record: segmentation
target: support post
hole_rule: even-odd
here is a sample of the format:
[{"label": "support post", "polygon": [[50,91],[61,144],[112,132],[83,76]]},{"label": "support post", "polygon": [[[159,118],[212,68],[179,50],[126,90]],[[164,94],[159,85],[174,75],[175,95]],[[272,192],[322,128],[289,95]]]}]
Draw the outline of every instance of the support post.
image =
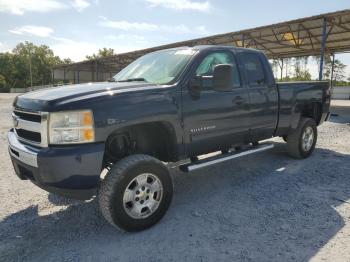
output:
[{"label": "support post", "polygon": [[283,72],[284,64],[284,60],[285,59],[281,58],[281,62],[280,67],[281,70],[280,77],[281,82],[283,78]]},{"label": "support post", "polygon": [[94,63],[92,64],[91,65],[91,82],[95,82],[95,65],[94,67],[95,63]]},{"label": "support post", "polygon": [[320,82],[323,78],[323,72],[324,56],[326,43],[327,29],[327,21],[325,16],[323,19],[323,24],[322,41],[321,53],[320,60],[319,78]]},{"label": "support post", "polygon": [[332,56],[332,60],[331,73],[331,88],[333,88],[333,81],[334,69],[335,59],[335,55],[333,52]]},{"label": "support post", "polygon": [[77,81],[79,85],[80,83],[80,72],[78,69],[77,74]]},{"label": "support post", "polygon": [[98,66],[98,62],[96,60],[95,63],[95,69],[96,77],[95,82],[98,82],[99,80]]}]

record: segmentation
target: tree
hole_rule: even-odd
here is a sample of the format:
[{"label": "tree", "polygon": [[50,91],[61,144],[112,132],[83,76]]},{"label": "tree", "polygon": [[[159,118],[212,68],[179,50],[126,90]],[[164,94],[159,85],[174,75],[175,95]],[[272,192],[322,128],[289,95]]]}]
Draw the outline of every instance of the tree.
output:
[{"label": "tree", "polygon": [[290,66],[292,62],[292,58],[286,58],[284,59],[285,71],[285,76],[284,80],[288,81],[289,78],[290,80]]},{"label": "tree", "polygon": [[279,61],[276,59],[272,59],[271,61],[270,59],[270,63],[273,73],[274,73],[274,77],[277,79],[278,78],[279,66]]},{"label": "tree", "polygon": [[0,93],[6,93],[10,91],[10,88],[7,87],[6,80],[4,76],[0,74]]},{"label": "tree", "polygon": [[7,87],[11,87],[24,88],[33,85],[44,85],[52,82],[52,74],[51,70],[53,66],[63,63],[67,63],[72,61],[66,59],[62,61],[59,57],[54,55],[53,51],[46,45],[37,46],[32,43],[26,41],[26,42],[18,44],[12,51],[12,53],[0,53],[0,74],[5,77]]},{"label": "tree", "polygon": [[306,81],[311,80],[311,75],[307,67],[309,59],[308,57],[298,57],[294,58],[284,58],[283,61],[283,68],[281,62],[281,71],[283,70],[285,71],[285,75],[283,78],[283,72],[281,72],[281,81]]},{"label": "tree", "polygon": [[[346,65],[341,62],[340,60],[336,59],[335,58],[334,64],[334,68],[333,77],[335,84],[337,81],[341,81],[345,80],[345,73]],[[329,70],[331,71],[331,67]]]},{"label": "tree", "polygon": [[[62,62],[60,58],[54,55],[53,51],[46,45],[36,46],[32,43],[28,42],[18,44],[13,51],[14,56],[15,54],[15,61],[16,67],[26,67],[28,73],[27,74],[26,83],[27,85],[31,84],[31,76],[32,78],[33,85],[43,85],[49,83],[52,79],[52,74],[51,70],[52,66],[59,64]],[[29,72],[29,77],[27,76]]]},{"label": "tree", "polygon": [[14,60],[14,55],[8,52],[4,53],[0,53],[0,75],[2,75],[5,79],[5,83],[6,87],[13,87],[14,85],[18,80],[16,77],[18,69],[18,68],[15,67]]},{"label": "tree", "polygon": [[65,58],[62,60],[62,64],[71,64],[74,62],[69,58]]},{"label": "tree", "polygon": [[311,75],[308,69],[307,68],[308,61],[308,57],[296,57],[298,58],[294,58],[293,64],[294,70],[293,75],[294,81],[306,81],[311,80]]},{"label": "tree", "polygon": [[109,48],[102,48],[104,49],[99,49],[98,53],[96,54],[91,55],[93,56],[86,56],[86,59],[91,60],[97,59],[98,58],[107,57],[115,55],[114,50],[115,49]]},{"label": "tree", "polygon": [[[333,77],[334,83],[337,81],[343,81],[345,78],[345,73],[346,65],[341,62],[340,60],[336,59],[334,61]],[[330,54],[326,54],[324,58],[323,78],[324,79],[330,80],[331,76],[332,66],[332,58]],[[320,59],[321,58],[317,57],[315,59],[318,65],[319,67],[320,65]]]},{"label": "tree", "polygon": [[2,75],[0,75],[0,89],[7,87],[6,86],[6,81],[4,76]]}]

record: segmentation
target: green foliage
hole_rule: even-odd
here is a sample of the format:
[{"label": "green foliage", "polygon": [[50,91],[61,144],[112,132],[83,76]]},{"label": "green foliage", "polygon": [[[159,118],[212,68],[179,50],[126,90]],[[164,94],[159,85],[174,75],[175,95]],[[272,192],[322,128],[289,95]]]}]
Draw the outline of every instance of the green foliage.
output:
[{"label": "green foliage", "polygon": [[[278,73],[280,73],[279,81],[308,81],[312,80],[311,75],[307,67],[309,59],[309,57],[300,57],[296,58],[283,58],[283,68],[282,65],[282,60],[274,59],[271,64],[276,77],[278,79]],[[342,86],[350,85],[350,77],[346,80],[345,73],[346,65],[336,58],[334,62],[333,81],[333,85]],[[330,55],[325,55],[323,75],[323,79],[330,80],[331,76],[332,64],[332,59]],[[320,62],[320,57],[313,57],[319,66]]]},{"label": "green foliage", "polygon": [[102,48],[104,49],[99,49],[98,53],[96,54],[91,55],[93,56],[86,56],[86,59],[90,60],[99,59],[97,58],[107,57],[115,55],[114,50],[115,49],[109,48]]},{"label": "green foliage", "polygon": [[26,42],[18,44],[12,51],[13,52],[0,53],[0,74],[4,76],[5,78],[6,87],[11,88],[11,87],[24,88],[33,85],[44,85],[52,82],[52,75],[51,68],[55,65],[63,63],[72,63],[70,59],[66,59],[62,61],[59,57],[54,55],[53,51],[46,45],[37,46],[32,43],[26,41]]},{"label": "green foliage", "polygon": [[334,83],[334,85],[339,86],[350,86],[350,80],[349,82],[345,81],[336,81],[338,82]]},{"label": "green foliage", "polygon": [[292,79],[294,79],[291,81],[310,81],[311,79],[311,75],[308,69],[307,70],[308,61],[308,57],[296,57],[298,58],[294,58],[294,65],[293,63],[294,70]]},{"label": "green foliage", "polygon": [[[0,78],[0,87],[3,86],[7,88],[13,88],[11,87],[21,88],[30,87],[28,86],[44,85],[52,83],[52,67],[59,64],[70,64],[74,62],[68,58],[62,60],[57,56],[55,56],[52,50],[48,46],[44,45],[38,46],[26,41],[27,42],[20,43],[11,51],[13,52],[0,53],[0,74],[5,78],[2,82]],[[114,55],[114,50],[109,48],[104,48],[99,50],[98,54],[93,55],[88,59],[93,59]]]},{"label": "green foliage", "polygon": [[2,88],[6,87],[6,81],[4,76],[2,75],[0,75],[0,88]]},{"label": "green foliage", "polygon": [[[345,71],[345,70],[347,66],[337,59],[336,58],[334,62],[333,79],[333,83],[337,84],[342,82],[346,80]],[[332,64],[332,59],[331,55],[327,54],[326,54],[324,58],[324,60],[323,79],[328,80],[332,79],[331,78]],[[318,65],[320,65],[320,59],[319,57],[315,57],[315,59]],[[347,80],[350,81],[350,78]]]},{"label": "green foliage", "polygon": [[[341,61],[337,59],[336,58],[334,62],[334,66],[333,77],[334,81],[341,81],[345,80],[345,71],[346,65],[341,62]],[[331,75],[332,65],[332,60],[330,56],[326,56],[325,58],[324,77],[326,79],[330,79]]]},{"label": "green foliage", "polygon": [[10,89],[6,87],[6,80],[4,76],[0,74],[0,93],[4,93],[7,92],[5,93],[9,92]]},{"label": "green foliage", "polygon": [[298,57],[296,58],[284,58],[282,62],[282,60],[276,60],[278,59],[273,60],[272,65],[273,71],[274,71],[277,78],[278,71],[280,74],[280,80],[283,81],[310,81],[311,79],[311,75],[308,69],[307,70],[308,61],[309,61],[308,57]]},{"label": "green foliage", "polygon": [[64,64],[72,64],[73,62],[70,58],[66,58],[64,59],[63,59],[61,63]]}]

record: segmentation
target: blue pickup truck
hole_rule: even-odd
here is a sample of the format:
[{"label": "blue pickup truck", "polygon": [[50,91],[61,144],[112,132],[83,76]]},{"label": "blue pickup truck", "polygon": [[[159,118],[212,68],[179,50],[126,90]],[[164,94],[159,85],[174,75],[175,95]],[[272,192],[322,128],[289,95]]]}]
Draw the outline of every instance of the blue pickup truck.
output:
[{"label": "blue pickup truck", "polygon": [[[8,132],[9,150],[15,171],[20,179],[27,179],[47,191],[78,199],[89,199],[97,195],[101,210],[105,218],[115,227],[128,231],[138,231],[152,226],[162,218],[171,202],[174,187],[168,166],[178,164],[181,170],[187,172],[232,159],[270,149],[274,145],[258,142],[274,137],[283,137],[291,157],[302,159],[308,157],[314,150],[317,138],[317,126],[329,118],[330,98],[330,87],[328,82],[302,82],[276,83],[269,62],[263,53],[252,49],[217,46],[198,46],[163,50],[148,54],[136,60],[121,71],[108,82],[81,84],[47,89],[28,93],[18,96],[13,103],[13,128]],[[197,158],[212,152],[220,152],[214,156]]]}]

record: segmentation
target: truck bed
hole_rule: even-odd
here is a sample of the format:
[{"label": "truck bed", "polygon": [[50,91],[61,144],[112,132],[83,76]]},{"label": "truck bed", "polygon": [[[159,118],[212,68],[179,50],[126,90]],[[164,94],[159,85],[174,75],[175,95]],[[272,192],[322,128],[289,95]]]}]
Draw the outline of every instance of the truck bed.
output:
[{"label": "truck bed", "polygon": [[[326,118],[329,111],[330,103],[330,86],[328,81],[305,81],[301,82],[278,82],[277,87],[279,95],[279,114],[276,135],[287,135],[291,128],[295,128],[298,124],[299,119],[305,109],[313,107],[319,111],[313,113],[319,113],[320,116],[317,122],[318,125],[322,123]],[[306,110],[309,112],[313,110]]]}]

